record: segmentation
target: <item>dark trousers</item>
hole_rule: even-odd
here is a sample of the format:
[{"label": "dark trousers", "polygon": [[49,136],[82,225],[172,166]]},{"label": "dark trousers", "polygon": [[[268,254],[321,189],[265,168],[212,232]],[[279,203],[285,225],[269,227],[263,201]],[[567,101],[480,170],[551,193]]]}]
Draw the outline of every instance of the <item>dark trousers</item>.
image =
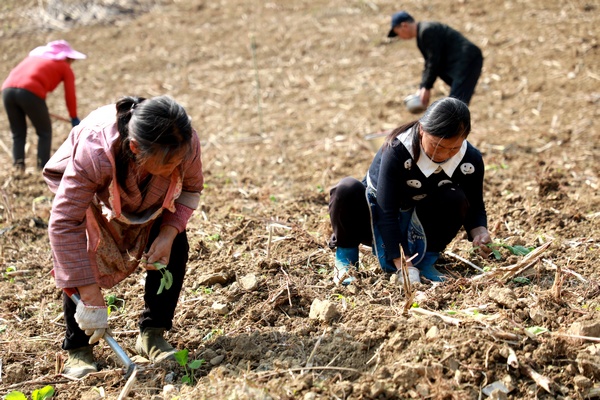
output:
[{"label": "dark trousers", "polygon": [[463,74],[463,79],[460,80],[456,79],[452,81],[450,91],[449,97],[457,98],[458,99],[469,105],[471,99],[476,87],[479,78],[481,74],[483,63],[483,58],[478,57],[469,64]]},{"label": "dark trousers", "polygon": [[[173,274],[173,285],[168,289],[163,289],[161,294],[157,296],[162,276],[161,271],[147,271],[144,296],[145,306],[139,321],[139,326],[141,330],[148,327],[171,329],[177,303],[183,284],[188,257],[189,246],[185,230],[176,236],[171,251],[169,263],[167,269]],[[66,350],[73,349],[88,345],[89,337],[80,329],[75,320],[76,305],[67,295],[63,293],[63,308],[66,327],[66,333],[62,348]],[[162,220],[160,219],[154,223],[150,234],[148,247],[158,235]]]},{"label": "dark trousers", "polygon": [[[369,206],[365,195],[366,187],[361,181],[351,177],[346,177],[330,190],[329,212],[333,233],[329,245],[332,249],[337,246],[348,248],[357,247],[360,243],[371,247],[373,242]],[[427,251],[440,252],[452,241],[462,226],[468,210],[468,202],[463,191],[454,185],[448,184],[441,187],[419,202],[415,209],[422,225],[427,239]],[[378,218],[375,213],[374,218]],[[377,224],[376,220],[372,223]]]},{"label": "dark trousers", "polygon": [[42,169],[50,158],[52,137],[52,128],[50,116],[45,100],[24,89],[16,88],[5,88],[2,93],[3,102],[8,118],[13,141],[13,163],[16,165],[24,165],[25,157],[25,150],[27,134],[27,123],[26,118],[28,116],[35,129],[38,137],[37,156],[37,168]]}]

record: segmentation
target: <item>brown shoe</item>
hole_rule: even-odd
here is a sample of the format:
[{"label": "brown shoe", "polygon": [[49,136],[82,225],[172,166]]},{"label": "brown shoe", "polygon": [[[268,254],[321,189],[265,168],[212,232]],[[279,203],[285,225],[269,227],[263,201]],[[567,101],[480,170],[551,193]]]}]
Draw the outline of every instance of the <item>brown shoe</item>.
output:
[{"label": "brown shoe", "polygon": [[174,354],[178,351],[168,343],[163,337],[166,328],[144,328],[141,332],[137,339],[135,349],[141,355],[148,358],[150,361],[157,362],[168,359],[171,360],[175,360]]},{"label": "brown shoe", "polygon": [[98,368],[94,362],[93,351],[93,346],[85,346],[76,349],[68,350],[68,359],[63,370],[63,374],[76,378],[81,378],[92,372],[97,372]]}]

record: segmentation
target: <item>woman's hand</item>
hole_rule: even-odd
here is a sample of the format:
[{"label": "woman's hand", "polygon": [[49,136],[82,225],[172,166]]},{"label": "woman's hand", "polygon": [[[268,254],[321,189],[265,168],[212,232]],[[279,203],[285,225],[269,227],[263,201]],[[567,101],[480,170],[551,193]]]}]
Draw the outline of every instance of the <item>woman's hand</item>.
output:
[{"label": "woman's hand", "polygon": [[179,232],[176,228],[170,225],[165,225],[161,227],[160,232],[150,247],[147,253],[142,256],[142,259],[146,261],[144,268],[148,270],[156,270],[156,267],[152,264],[157,262],[164,265],[168,265],[173,242]]},{"label": "woman's hand", "polygon": [[487,257],[492,253],[492,249],[486,245],[492,242],[491,236],[490,236],[489,232],[486,227],[481,226],[474,228],[470,232],[471,236],[473,239],[473,247],[479,247],[479,252],[482,257]]},{"label": "woman's hand", "polygon": [[100,288],[97,284],[91,284],[89,285],[81,286],[77,287],[79,294],[80,298],[86,305],[91,306],[98,307],[102,307],[106,306],[105,301]]},{"label": "woman's hand", "polygon": [[107,307],[100,288],[97,284],[89,284],[91,285],[80,286],[76,288],[79,293],[80,300],[76,307],[76,312],[74,317],[79,327],[90,337],[89,344],[94,344],[100,340],[108,329],[108,314]]}]

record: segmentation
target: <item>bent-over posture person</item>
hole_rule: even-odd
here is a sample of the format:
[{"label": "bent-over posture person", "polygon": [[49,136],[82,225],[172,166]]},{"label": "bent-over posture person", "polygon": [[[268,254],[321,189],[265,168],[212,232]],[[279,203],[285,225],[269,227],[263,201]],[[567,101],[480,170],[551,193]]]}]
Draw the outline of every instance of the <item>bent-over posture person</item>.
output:
[{"label": "bent-over posture person", "polygon": [[51,156],[52,126],[46,100],[48,93],[54,91],[60,83],[64,82],[64,95],[72,126],[76,126],[79,122],[76,97],[75,77],[71,66],[76,59],[85,59],[86,55],[75,50],[65,40],[57,40],[36,48],[12,70],[2,85],[2,95],[4,105],[8,118],[13,140],[13,163],[17,171],[23,171],[25,167],[25,151],[27,132],[27,116],[32,123],[38,136],[37,157],[37,167],[41,170]]},{"label": "bent-over posture person", "polygon": [[[72,130],[68,138],[48,162],[43,172],[46,182],[55,194],[49,225],[49,233],[54,265],[53,273],[58,288],[75,288],[81,299],[78,306],[63,292],[63,304],[66,332],[62,348],[68,352],[64,373],[77,378],[98,370],[93,358],[93,346],[109,329],[107,307],[101,289],[112,287],[134,272],[140,264],[147,270],[144,297],[145,306],[139,321],[140,332],[135,347],[137,352],[153,361],[171,358],[176,351],[163,337],[164,332],[172,327],[174,314],[184,279],[189,248],[185,229],[187,222],[198,205],[203,183],[200,142],[189,117],[183,107],[166,95],[152,98],[124,97],[114,104],[104,106],[94,111]],[[155,268],[154,263],[164,264],[172,276],[172,287],[161,289],[162,273]]]},{"label": "bent-over posture person", "polygon": [[457,98],[468,105],[471,99],[482,70],[483,58],[481,50],[458,31],[442,23],[426,21],[420,22],[415,21],[413,17],[405,11],[400,11],[392,16],[390,30],[387,37],[398,37],[405,40],[416,39],[417,45],[424,58],[424,67],[418,92],[422,105],[426,106],[430,103],[431,90],[438,77],[450,86],[449,96]]}]

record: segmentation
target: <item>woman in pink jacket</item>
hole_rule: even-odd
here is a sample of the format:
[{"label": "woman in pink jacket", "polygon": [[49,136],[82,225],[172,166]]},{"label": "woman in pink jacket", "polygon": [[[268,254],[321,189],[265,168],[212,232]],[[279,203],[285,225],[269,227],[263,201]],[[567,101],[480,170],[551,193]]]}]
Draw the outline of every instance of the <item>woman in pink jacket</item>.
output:
[{"label": "woman in pink jacket", "polygon": [[[107,308],[101,288],[110,288],[134,272],[140,265],[147,270],[144,299],[145,305],[139,323],[140,333],[136,345],[137,352],[153,361],[171,358],[176,351],[163,337],[165,330],[171,329],[176,306],[183,283],[189,248],[185,230],[187,222],[198,205],[203,183],[200,142],[183,107],[166,95],[152,98],[124,97],[115,104],[104,106],[94,111],[72,130],[69,136],[42,170],[46,182],[55,194],[48,231],[53,255],[53,274],[58,287],[77,291],[81,300],[77,305],[63,292],[63,306],[66,325],[66,334],[62,347],[69,354],[64,373],[78,378],[97,370],[91,348],[108,330]],[[164,272],[171,276],[171,284],[162,286]],[[167,267],[158,272],[159,263]]]},{"label": "woman in pink jacket", "polygon": [[37,168],[42,169],[50,157],[52,136],[52,126],[46,100],[47,94],[53,91],[63,81],[66,105],[71,119],[72,126],[76,126],[79,122],[77,111],[75,77],[70,65],[77,59],[85,59],[86,55],[74,50],[65,40],[56,40],[32,50],[27,57],[12,70],[2,86],[2,96],[5,109],[7,113],[13,140],[13,162],[17,170],[25,170],[25,150],[27,130],[26,116],[30,119],[38,135]]}]

